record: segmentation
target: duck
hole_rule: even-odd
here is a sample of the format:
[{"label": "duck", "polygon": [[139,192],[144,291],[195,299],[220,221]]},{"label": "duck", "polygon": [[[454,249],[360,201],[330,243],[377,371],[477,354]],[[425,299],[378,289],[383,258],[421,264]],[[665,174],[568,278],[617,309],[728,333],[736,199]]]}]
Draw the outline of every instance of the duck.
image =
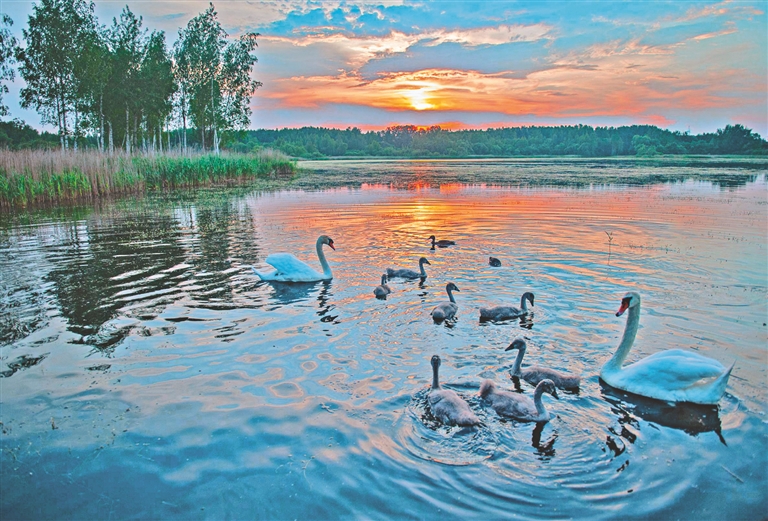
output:
[{"label": "duck", "polygon": [[436,239],[435,235],[431,235],[428,240],[431,240],[431,248],[434,249],[436,245],[437,246],[442,248],[456,244],[456,242],[452,240],[442,240],[436,241]]},{"label": "duck", "polygon": [[491,256],[490,258],[489,256],[489,265],[492,267],[501,267],[501,261],[497,258]]},{"label": "duck", "polygon": [[480,308],[480,321],[499,321],[521,317],[529,313],[528,304],[529,301],[532,307],[534,304],[534,294],[531,292],[525,292],[521,298],[520,308],[512,306],[500,306],[489,308]]},{"label": "duck", "polygon": [[439,382],[438,371],[442,361],[438,355],[434,355],[431,359],[431,363],[433,371],[433,380],[431,389],[428,396],[428,399],[432,413],[436,418],[445,424],[463,426],[472,426],[480,424],[480,420],[470,408],[467,402],[460,397],[455,391],[448,389],[443,389]]},{"label": "duck", "polygon": [[725,392],[728,380],[735,363],[727,368],[718,361],[687,350],[675,349],[661,351],[628,365],[623,365],[634,343],[639,326],[641,306],[641,297],[637,292],[629,291],[622,299],[619,309],[616,313],[617,318],[628,310],[626,325],[621,341],[613,357],[604,364],[600,372],[600,378],[610,386],[634,394],[669,402],[687,402],[701,404],[717,404]]},{"label": "duck", "polygon": [[550,421],[550,415],[542,402],[542,394],[546,392],[559,399],[555,385],[551,380],[545,379],[539,382],[535,389],[533,399],[519,393],[498,390],[495,383],[491,380],[487,379],[481,383],[480,392],[480,397],[488,402],[497,414],[522,421],[545,422]]},{"label": "duck", "polygon": [[510,374],[516,377],[521,378],[530,384],[536,386],[541,381],[546,379],[552,381],[557,388],[564,389],[577,389],[580,384],[580,376],[566,374],[549,368],[536,365],[521,368],[521,364],[527,348],[525,340],[521,338],[517,338],[504,350],[507,351],[518,349],[518,353]]},{"label": "duck", "polygon": [[316,242],[316,250],[322,269],[322,273],[315,270],[292,254],[288,253],[277,253],[269,255],[264,261],[276,269],[270,272],[261,272],[252,267],[253,272],[263,281],[287,282],[311,282],[331,280],[333,275],[323,250],[323,245],[328,245],[331,249],[335,250],[333,239],[326,235],[320,235]]},{"label": "duck", "polygon": [[373,294],[378,298],[386,298],[387,295],[391,293],[391,288],[387,284],[387,274],[382,274],[381,280],[381,284],[374,289]]},{"label": "duck", "polygon": [[432,265],[426,257],[421,257],[419,260],[419,272],[409,269],[402,268],[398,269],[392,268],[387,268],[387,272],[386,274],[389,280],[395,277],[410,279],[421,278],[426,280],[427,274],[424,267],[425,264]]},{"label": "duck", "polygon": [[459,288],[453,283],[451,282],[446,285],[446,291],[449,298],[449,302],[444,302],[439,304],[432,310],[431,314],[434,321],[439,322],[452,319],[457,311],[458,307],[452,293],[454,291],[460,292]]}]

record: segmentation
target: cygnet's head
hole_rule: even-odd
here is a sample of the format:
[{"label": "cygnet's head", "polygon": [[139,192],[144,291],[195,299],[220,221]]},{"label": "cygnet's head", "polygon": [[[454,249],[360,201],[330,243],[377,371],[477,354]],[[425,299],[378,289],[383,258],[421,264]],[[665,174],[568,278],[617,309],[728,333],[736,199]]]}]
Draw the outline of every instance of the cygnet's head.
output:
[{"label": "cygnet's head", "polygon": [[518,349],[522,351],[526,350],[526,343],[524,339],[520,338],[516,338],[505,350],[506,351],[515,350],[513,349]]},{"label": "cygnet's head", "polygon": [[550,379],[545,379],[540,382],[537,386],[537,388],[541,387],[542,391],[551,394],[555,399],[559,399],[556,388],[555,384]]},{"label": "cygnet's head", "polygon": [[459,288],[453,283],[451,282],[447,284],[446,289],[448,291],[453,291],[460,292]]}]

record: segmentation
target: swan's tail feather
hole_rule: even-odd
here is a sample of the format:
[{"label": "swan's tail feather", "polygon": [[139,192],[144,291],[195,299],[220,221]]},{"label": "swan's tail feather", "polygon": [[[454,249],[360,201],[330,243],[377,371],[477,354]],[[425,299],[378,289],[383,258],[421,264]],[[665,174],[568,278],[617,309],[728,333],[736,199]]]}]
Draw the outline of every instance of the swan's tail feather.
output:
[{"label": "swan's tail feather", "polygon": [[479,393],[481,398],[485,398],[495,390],[495,385],[492,380],[486,379],[481,384]]},{"label": "swan's tail feather", "polygon": [[714,388],[716,389],[716,393],[718,397],[718,400],[724,395],[731,372],[735,365],[735,360],[728,369],[721,376],[717,378],[713,384]]},{"label": "swan's tail feather", "polygon": [[268,274],[257,271],[255,267],[251,266],[250,267],[254,274],[260,278],[262,280],[267,280],[267,278],[266,278]]}]

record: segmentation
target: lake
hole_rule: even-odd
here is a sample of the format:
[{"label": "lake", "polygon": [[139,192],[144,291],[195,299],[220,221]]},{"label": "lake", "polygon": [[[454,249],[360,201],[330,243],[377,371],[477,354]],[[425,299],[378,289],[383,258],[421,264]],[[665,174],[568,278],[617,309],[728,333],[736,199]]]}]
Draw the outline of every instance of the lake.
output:
[{"label": "lake", "polygon": [[[0,216],[0,474],[2,519],[617,519],[760,519],[768,512],[768,326],[768,162],[703,158],[668,162],[647,160],[337,161],[299,163],[306,173],[287,190],[267,193],[241,187],[154,195],[98,205]],[[719,406],[674,405],[630,395],[604,385],[597,375],[618,345],[627,318],[614,316],[624,294],[632,289],[643,296],[641,327],[629,361],[669,348],[688,348],[734,368]],[[543,397],[552,419],[543,425],[502,419],[477,396],[481,380],[489,378],[510,391],[512,355],[504,350],[517,336],[527,338],[526,364],[540,364],[583,376],[579,391]],[[337,251],[324,248],[335,278],[313,284],[271,284],[255,278],[250,266],[265,270],[268,253],[289,251],[319,270],[314,241],[323,233],[333,237]],[[440,380],[467,400],[483,424],[473,428],[445,427],[431,415],[427,400],[433,354],[442,357]],[[533,313],[521,321],[479,322],[479,307],[503,304],[518,305],[524,291],[535,293]],[[430,260],[425,281],[394,279],[387,300],[375,299],[372,292],[388,266],[416,269],[421,255]],[[429,311],[445,299],[447,282],[458,285],[456,320],[434,324]],[[427,238],[433,234],[457,245],[431,250]],[[489,267],[489,255],[501,259],[502,267]],[[531,397],[532,386],[519,381],[521,391]]]}]

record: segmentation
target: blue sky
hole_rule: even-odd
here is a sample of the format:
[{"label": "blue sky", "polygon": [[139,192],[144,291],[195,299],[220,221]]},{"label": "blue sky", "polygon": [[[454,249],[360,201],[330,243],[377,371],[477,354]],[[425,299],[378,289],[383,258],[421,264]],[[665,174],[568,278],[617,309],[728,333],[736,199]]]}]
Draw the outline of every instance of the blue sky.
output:
[{"label": "blue sky", "polygon": [[[393,124],[440,125],[449,128],[482,128],[521,125],[583,124],[605,126],[647,124],[694,133],[711,132],[728,124],[741,123],[765,137],[768,133],[768,71],[766,2],[573,2],[443,1],[301,2],[284,0],[269,2],[245,1],[214,1],[221,22],[232,36],[251,30],[261,33],[254,76],[264,84],[254,97],[251,128],[319,126],[379,129]],[[169,1],[94,2],[100,23],[108,25],[126,4],[144,19],[145,28],[164,30],[170,42],[185,23],[208,6],[207,2]],[[17,38],[31,13],[33,1],[1,1],[0,9],[12,17]],[[17,79],[6,99],[12,115],[39,127],[38,115],[18,108],[18,91],[22,82]]]}]

